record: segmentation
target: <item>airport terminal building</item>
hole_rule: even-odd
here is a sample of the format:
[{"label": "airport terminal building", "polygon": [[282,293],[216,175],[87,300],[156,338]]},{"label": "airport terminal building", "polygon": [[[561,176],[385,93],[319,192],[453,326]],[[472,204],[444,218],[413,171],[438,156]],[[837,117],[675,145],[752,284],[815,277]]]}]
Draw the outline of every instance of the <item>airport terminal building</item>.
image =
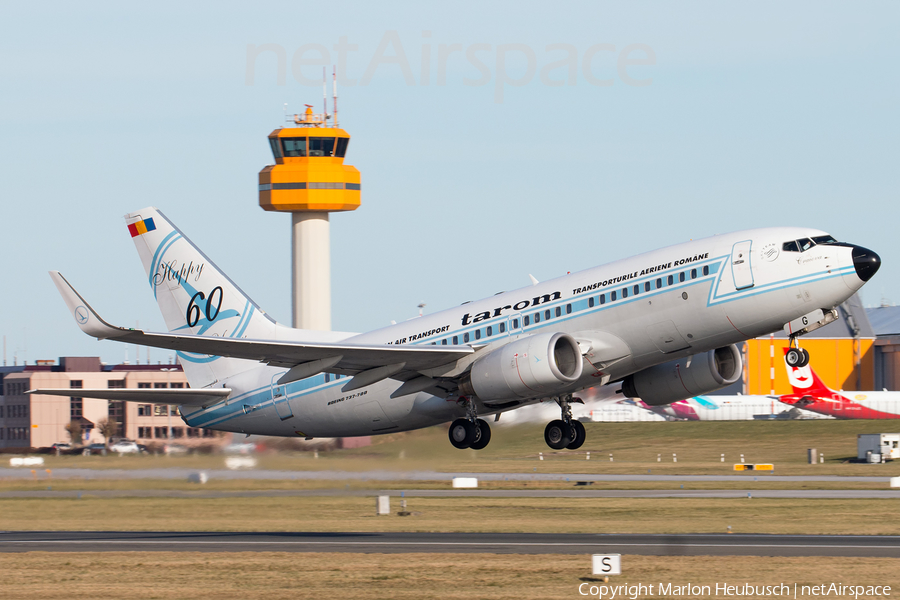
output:
[{"label": "airport terminal building", "polygon": [[[70,437],[66,427],[72,421],[80,422],[82,431],[82,444],[101,443],[105,441],[99,429],[100,422],[107,419],[115,420],[118,425],[116,436],[131,439],[143,444],[172,442],[190,446],[219,441],[221,433],[210,430],[186,427],[174,406],[111,401],[79,397],[78,388],[180,388],[189,387],[186,378],[179,364],[135,365],[129,364],[103,365],[98,357],[62,357],[57,361],[39,361],[34,365],[0,367],[0,449],[47,447],[59,442],[70,442]],[[72,396],[25,394],[27,390],[37,388],[71,388]]]}]

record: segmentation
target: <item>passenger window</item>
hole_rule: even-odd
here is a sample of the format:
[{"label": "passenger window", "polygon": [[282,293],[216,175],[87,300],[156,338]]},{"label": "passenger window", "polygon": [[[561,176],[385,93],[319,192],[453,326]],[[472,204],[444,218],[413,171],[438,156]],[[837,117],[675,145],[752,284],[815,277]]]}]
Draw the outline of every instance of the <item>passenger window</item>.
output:
[{"label": "passenger window", "polygon": [[799,247],[796,241],[790,241],[783,244],[782,250],[786,252],[799,252]]},{"label": "passenger window", "polygon": [[703,268],[703,275],[705,276],[709,275],[709,266],[707,265],[706,264]]},{"label": "passenger window", "polygon": [[679,282],[684,282],[685,280],[685,272],[680,272],[679,275]]},{"label": "passenger window", "polygon": [[325,379],[325,383],[329,383],[330,381],[330,374],[326,373],[325,376],[324,381]]},{"label": "passenger window", "polygon": [[694,267],[694,269],[691,269],[691,279],[696,279],[697,275],[697,271]]},{"label": "passenger window", "polygon": [[464,335],[463,339],[464,343],[468,343],[470,340],[470,335],[467,331]]},{"label": "passenger window", "polygon": [[505,323],[501,322],[498,327],[499,329],[499,333],[504,333],[506,330]]},{"label": "passenger window", "polygon": [[623,288],[622,291],[622,297],[623,299],[628,297],[628,288]]},{"label": "passenger window", "polygon": [[487,326],[486,330],[486,334],[488,337],[492,336],[493,332],[492,326]]},{"label": "passenger window", "polygon": [[441,340],[441,345],[447,345],[447,339],[445,338]]},{"label": "passenger window", "polygon": [[538,312],[534,314],[534,323],[536,324],[540,322],[540,312]]},{"label": "passenger window", "polygon": [[656,289],[660,289],[662,286],[662,280],[661,278],[657,278],[656,281]]},{"label": "passenger window", "polygon": [[571,304],[567,304],[566,307],[566,314],[571,314],[572,310],[572,308]]},{"label": "passenger window", "polygon": [[475,335],[475,339],[477,340],[481,338],[481,331],[480,329],[476,329],[474,333]]},{"label": "passenger window", "polygon": [[458,345],[458,336],[453,336],[452,341],[453,341],[453,345]]},{"label": "passenger window", "polygon": [[[551,314],[550,310],[546,310],[544,314],[544,318],[545,320],[549,320],[551,318]],[[559,314],[558,312],[557,315]],[[557,310],[559,310],[558,308]]]},{"label": "passenger window", "polygon": [[651,283],[648,281],[644,283],[645,292],[649,292],[651,289]]},{"label": "passenger window", "polygon": [[669,286],[673,285],[674,281],[674,279],[672,275],[669,275],[667,278],[667,285]]},{"label": "passenger window", "polygon": [[517,329],[519,327],[519,323],[518,319],[513,319],[512,323],[512,327],[515,329]]},{"label": "passenger window", "polygon": [[529,326],[530,322],[530,317],[526,315],[523,319],[523,323],[525,327]]},{"label": "passenger window", "polygon": [[612,291],[610,294],[610,301],[616,301],[617,297],[617,293],[616,291]]},{"label": "passenger window", "polygon": [[634,295],[638,295],[640,290],[640,286],[638,285],[634,285],[633,288],[633,293]]},{"label": "passenger window", "polygon": [[606,296],[605,294],[601,294],[599,298],[600,298],[600,305],[605,304],[606,300]]},{"label": "passenger window", "polygon": [[588,300],[588,304],[589,308],[595,307],[594,306],[595,302],[593,297],[590,297]]},{"label": "passenger window", "polygon": [[[560,317],[561,315],[561,307],[556,307],[555,310],[555,315],[556,317]],[[569,310],[570,312],[570,308],[569,306]]]}]

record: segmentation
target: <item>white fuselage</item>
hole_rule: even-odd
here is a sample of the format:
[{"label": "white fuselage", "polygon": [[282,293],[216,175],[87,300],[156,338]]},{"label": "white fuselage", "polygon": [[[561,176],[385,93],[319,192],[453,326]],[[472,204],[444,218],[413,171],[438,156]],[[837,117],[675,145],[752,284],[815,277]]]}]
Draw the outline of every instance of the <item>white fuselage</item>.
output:
[{"label": "white fuselage", "polygon": [[[807,228],[767,228],[722,235],[672,246],[505,293],[367,333],[344,338],[345,343],[471,345],[479,350],[457,366],[459,370],[506,343],[535,333],[560,332],[587,339],[600,335],[621,341],[628,349],[627,357],[602,370],[586,363],[582,377],[565,391],[575,391],[618,379],[656,364],[718,348],[775,331],[792,320],[819,308],[831,308],[847,299],[863,284],[854,269],[849,245],[818,245],[802,253],[782,251],[783,242],[825,234]],[[334,374],[320,374],[285,385],[274,384],[287,369],[260,366],[218,383],[235,390],[226,401],[201,410],[183,406],[184,419],[189,426],[258,434],[320,437],[365,435],[410,430],[443,422],[466,415],[454,396],[421,392],[390,398],[401,382],[389,379],[345,393],[341,389],[350,379]],[[488,405],[475,398],[479,415],[494,414],[533,402],[538,398]]]}]

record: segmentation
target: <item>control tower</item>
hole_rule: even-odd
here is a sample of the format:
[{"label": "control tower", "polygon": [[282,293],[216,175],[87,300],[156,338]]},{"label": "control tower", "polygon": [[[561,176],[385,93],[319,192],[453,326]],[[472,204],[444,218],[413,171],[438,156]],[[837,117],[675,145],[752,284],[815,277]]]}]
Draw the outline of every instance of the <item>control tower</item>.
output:
[{"label": "control tower", "polygon": [[[276,129],[268,137],[276,164],[265,167],[259,174],[259,204],[265,210],[292,213],[292,321],[295,328],[322,330],[331,330],[329,212],[354,210],[360,206],[360,173],[355,167],[343,164],[350,137],[347,132],[336,126],[336,98],[333,114],[315,114],[309,104],[304,114],[289,117],[292,126]],[[327,123],[333,118],[333,127]]]}]

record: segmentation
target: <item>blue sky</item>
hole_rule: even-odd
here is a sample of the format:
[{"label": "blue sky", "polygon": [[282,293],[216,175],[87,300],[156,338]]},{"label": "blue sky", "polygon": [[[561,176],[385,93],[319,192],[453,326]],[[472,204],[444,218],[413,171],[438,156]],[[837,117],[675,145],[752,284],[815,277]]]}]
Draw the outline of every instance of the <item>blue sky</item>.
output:
[{"label": "blue sky", "polygon": [[[321,106],[321,89],[298,80],[318,78],[322,67],[301,65],[320,56],[336,63],[342,38],[358,49],[347,53],[339,100],[341,124],[353,136],[346,161],[361,169],[362,208],[332,216],[333,329],[361,332],[414,316],[421,301],[429,312],[528,284],[529,272],[542,280],[691,238],[756,226],[808,224],[878,251],[884,260],[882,270],[862,291],[866,305],[900,301],[900,252],[897,248],[900,126],[900,5],[890,2],[754,2],[628,2],[362,3],[78,3],[5,4],[0,21],[0,179],[3,274],[0,332],[7,337],[7,362],[95,354],[112,363],[134,357],[134,348],[89,339],[76,329],[46,272],[57,268],[112,322],[156,330],[164,329],[121,215],[148,205],[159,207],[270,314],[290,322],[289,216],[264,212],[257,204],[257,172],[272,161],[265,136],[282,123],[283,103],[298,112],[304,102]],[[265,46],[285,51],[280,85],[277,52],[253,50]],[[559,60],[574,55],[574,80]],[[441,47],[459,49],[438,66]],[[151,349],[151,361],[167,360],[166,352]],[[628,59],[650,63],[619,66]]]}]

